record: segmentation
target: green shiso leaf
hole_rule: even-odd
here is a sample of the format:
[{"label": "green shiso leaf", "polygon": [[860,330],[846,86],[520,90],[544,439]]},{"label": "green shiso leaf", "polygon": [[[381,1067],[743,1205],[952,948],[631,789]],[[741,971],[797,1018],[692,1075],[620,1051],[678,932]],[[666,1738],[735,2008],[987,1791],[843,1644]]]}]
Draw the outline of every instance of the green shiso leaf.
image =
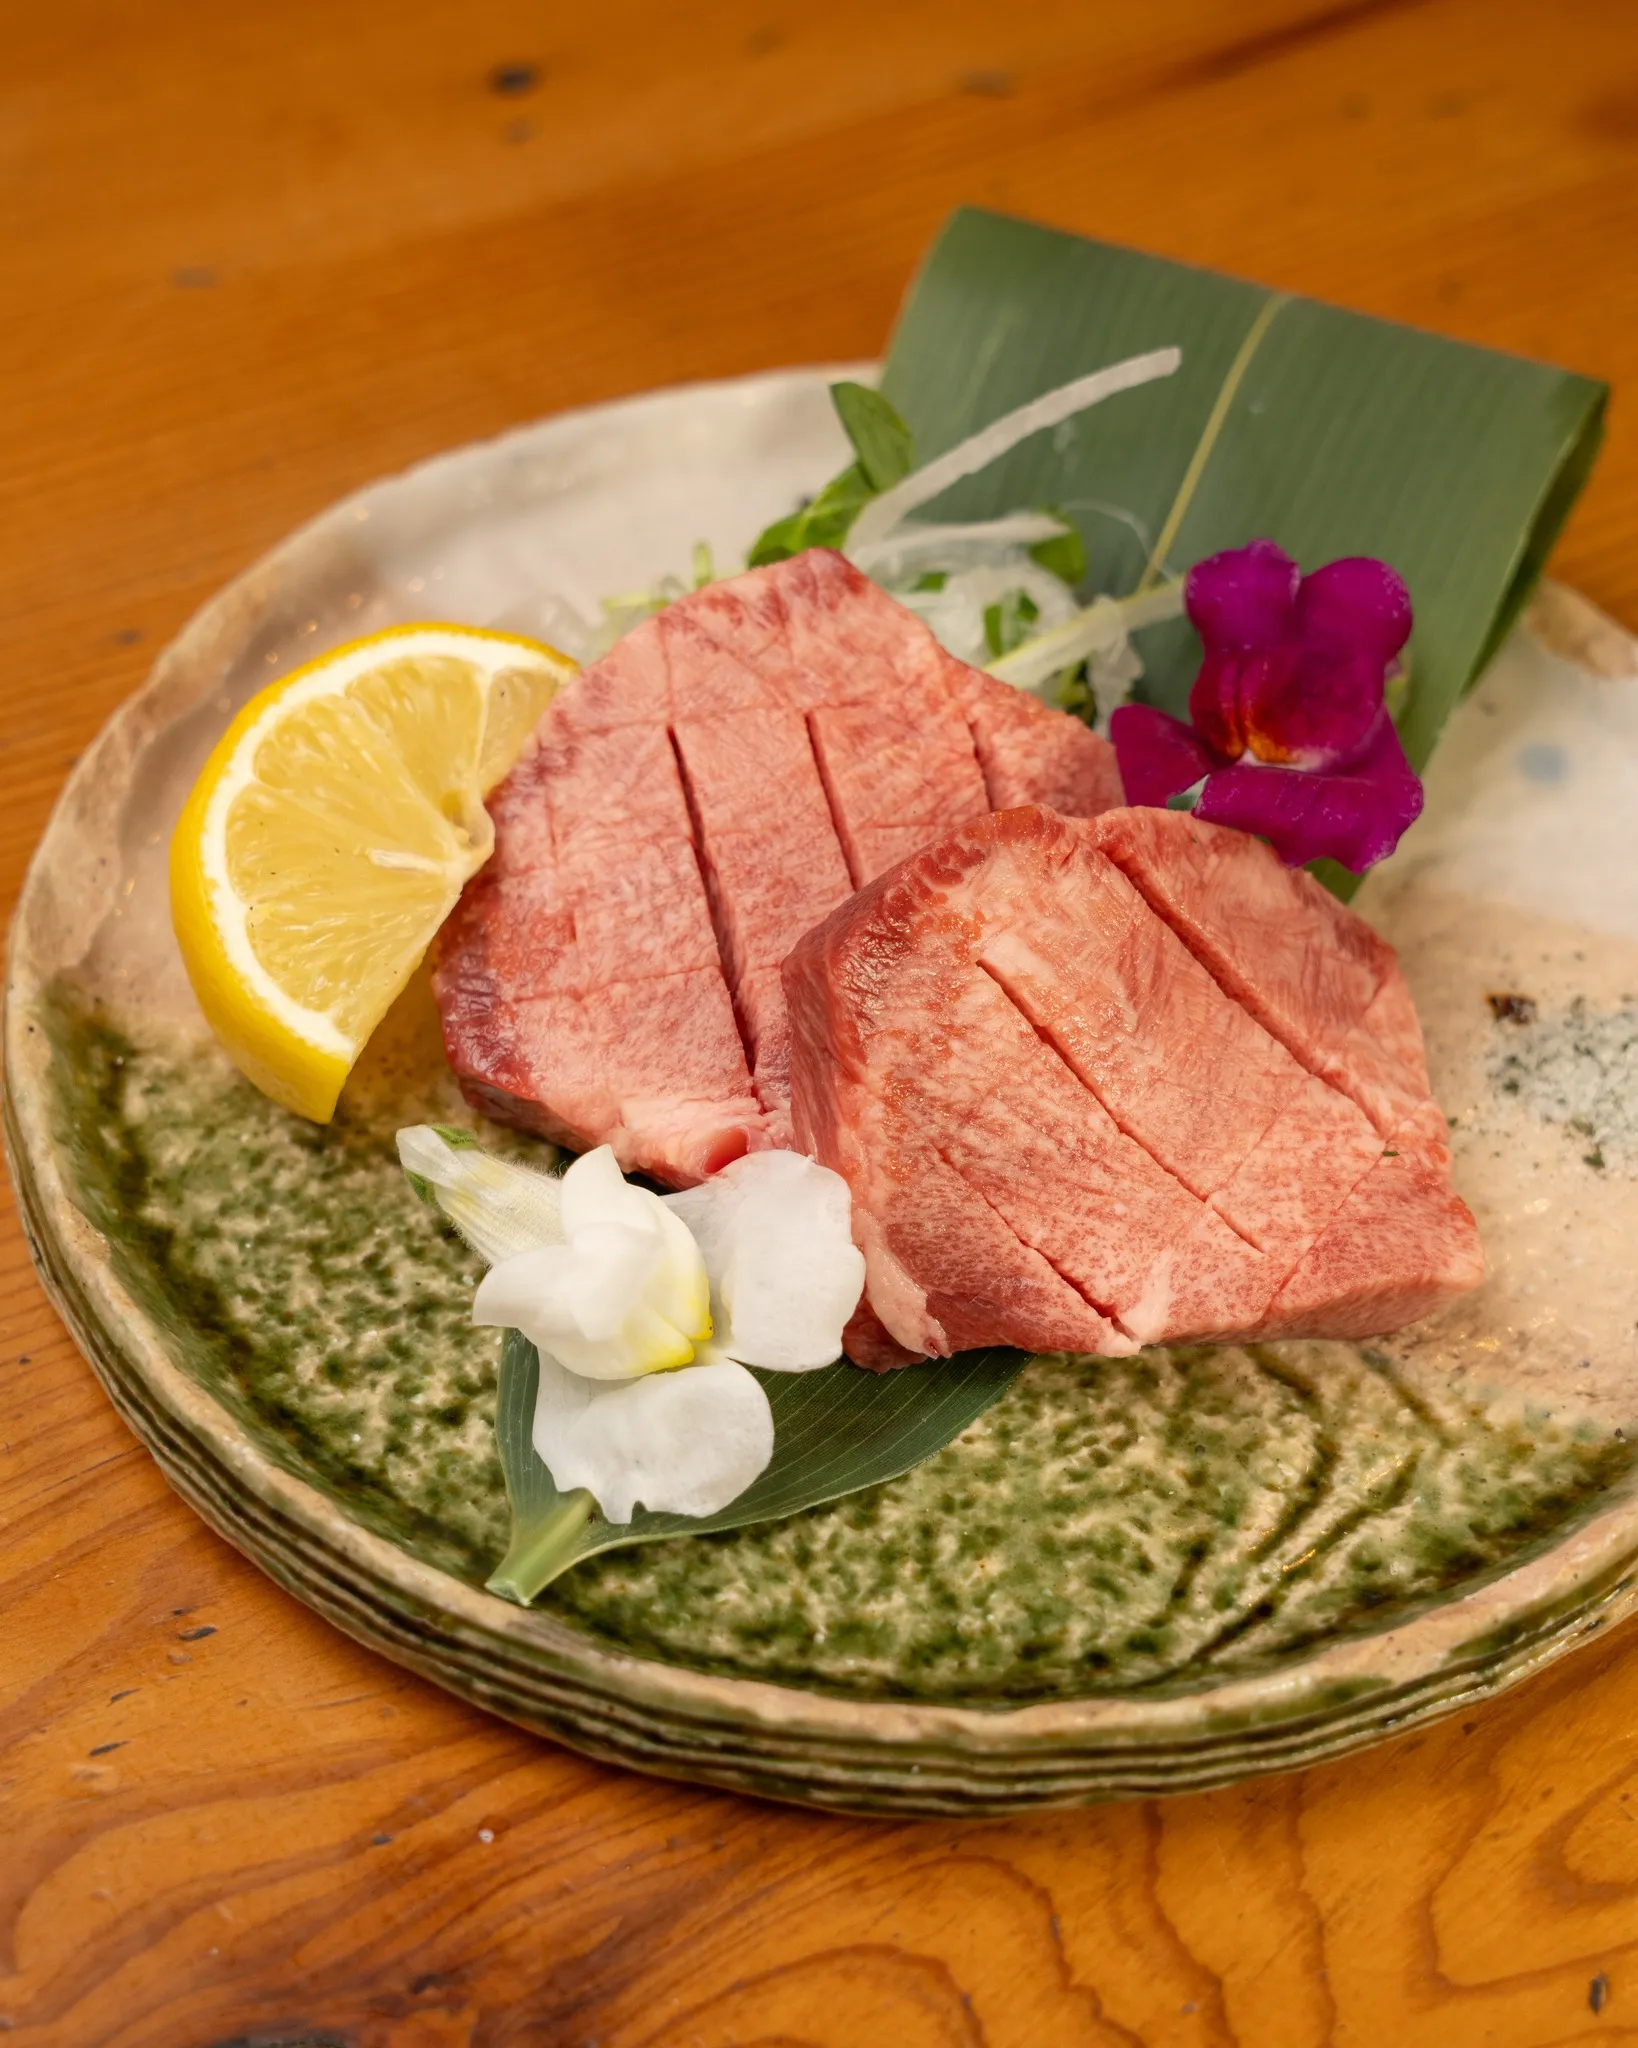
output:
[{"label": "green shiso leaf", "polygon": [[947,1444],[997,1400],[1027,1362],[1028,1354],[999,1348],[968,1352],[946,1361],[884,1374],[867,1373],[847,1363],[800,1374],[755,1371],[773,1407],[775,1446],[771,1464],[745,1493],[716,1515],[699,1518],[639,1511],[626,1525],[605,1522],[585,1490],[560,1494],[533,1446],[532,1428],[539,1374],[538,1352],[519,1332],[507,1331],[503,1344],[495,1430],[513,1518],[508,1554],[488,1583],[490,1591],[526,1605],[552,1580],[580,1560],[606,1550],[635,1543],[732,1529],[797,1513],[904,1473]]},{"label": "green shiso leaf", "polygon": [[997,658],[1011,652],[1027,640],[1039,616],[1039,608],[1026,591],[1019,589],[1007,593],[999,600],[984,608],[983,621],[986,642],[991,658]]},{"label": "green shiso leaf", "polygon": [[1035,544],[1027,550],[1036,563],[1072,588],[1078,587],[1087,576],[1088,564],[1084,540],[1079,530],[1055,507],[1047,507],[1054,516],[1066,519],[1067,531],[1061,535]]},{"label": "green shiso leaf", "polygon": [[758,567],[781,561],[812,546],[840,547],[859,511],[876,494],[860,464],[855,463],[825,486],[807,506],[768,527],[747,554],[747,567]]},{"label": "green shiso leaf", "polygon": [[806,506],[769,526],[753,544],[747,555],[747,567],[761,567],[783,560],[811,547],[841,547],[863,505],[909,473],[913,463],[913,446],[909,430],[899,413],[878,391],[855,382],[842,381],[830,386],[833,404],[855,450],[856,461],[827,484]]},{"label": "green shiso leaf", "polygon": [[[909,425],[920,461],[929,461],[1012,408],[1102,365],[1170,343],[1184,351],[1180,371],[1027,441],[929,506],[927,517],[975,520],[1042,503],[1064,506],[1083,534],[1094,587],[1118,596],[1224,548],[1266,535],[1311,570],[1336,557],[1367,553],[1389,561],[1408,581],[1417,614],[1401,733],[1414,766],[1424,765],[1451,710],[1514,620],[1596,456],[1607,388],[1593,379],[976,209],[953,216],[912,284],[887,356],[881,388]],[[1142,698],[1181,714],[1200,653],[1185,619],[1144,632]]]},{"label": "green shiso leaf", "polygon": [[898,412],[879,391],[853,381],[839,381],[830,387],[832,402],[853,447],[857,461],[874,493],[887,490],[909,474],[914,462],[911,432]]}]

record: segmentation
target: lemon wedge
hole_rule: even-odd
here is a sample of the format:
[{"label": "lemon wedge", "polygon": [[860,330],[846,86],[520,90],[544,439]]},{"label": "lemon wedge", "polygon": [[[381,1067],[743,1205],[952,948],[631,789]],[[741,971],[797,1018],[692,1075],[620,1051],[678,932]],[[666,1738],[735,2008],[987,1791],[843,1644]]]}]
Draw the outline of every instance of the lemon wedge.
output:
[{"label": "lemon wedge", "polygon": [[453,624],[401,626],[334,650],[265,689],[240,712],[208,760],[185,806],[171,843],[172,920],[190,981],[209,1025],[242,1072],[272,1099],[314,1121],[329,1121],[348,1073],[470,878],[493,851],[493,828],[482,798],[510,769],[544,707],[575,665],[543,644]]}]

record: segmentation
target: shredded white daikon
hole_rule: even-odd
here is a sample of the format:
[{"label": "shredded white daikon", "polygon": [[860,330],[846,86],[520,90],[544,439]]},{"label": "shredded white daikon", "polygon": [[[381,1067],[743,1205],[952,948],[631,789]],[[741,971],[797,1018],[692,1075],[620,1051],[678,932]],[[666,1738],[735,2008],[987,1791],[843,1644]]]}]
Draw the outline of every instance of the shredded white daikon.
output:
[{"label": "shredded white daikon", "polygon": [[[1033,549],[1073,531],[1061,517],[1032,510],[968,523],[914,522],[909,515],[964,477],[975,474],[1032,435],[1063,424],[1093,404],[1177,371],[1182,352],[1169,347],[1123,361],[1050,391],[998,419],[868,503],[853,524],[846,547],[850,560],[924,620],[949,652],[1049,701],[1065,701],[1069,691],[1102,727],[1143,670],[1128,636],[1134,628],[1176,611],[1175,591],[1157,609],[1146,599],[1118,603],[1106,597],[1081,610],[1068,583],[1036,559]],[[1084,664],[1085,690],[1077,687]]]},{"label": "shredded white daikon", "polygon": [[1173,346],[1128,359],[1060,386],[1011,411],[868,502],[857,518],[849,535],[849,553],[880,539],[912,513],[958,481],[985,468],[1026,438],[1064,421],[1111,396],[1174,373],[1183,361],[1180,349]]},{"label": "shredded white daikon", "polygon": [[[1124,360],[1057,387],[1014,409],[868,502],[855,519],[844,550],[857,567],[924,621],[948,652],[1050,702],[1071,703],[1105,729],[1110,712],[1128,696],[1143,667],[1129,634],[1181,611],[1180,586],[1174,582],[1124,600],[1103,596],[1080,608],[1071,584],[1037,559],[1034,551],[1075,532],[1067,520],[1050,510],[1024,510],[971,522],[916,521],[911,515],[955,483],[982,470],[1030,436],[1064,424],[1103,400],[1175,373],[1183,358],[1170,346]],[[708,549],[695,547],[692,582],[666,574],[648,589],[602,600],[600,619],[588,621],[562,599],[545,594],[496,623],[544,639],[581,662],[596,660],[632,628],[714,577]],[[1096,508],[1142,534],[1141,522],[1117,505]]]}]

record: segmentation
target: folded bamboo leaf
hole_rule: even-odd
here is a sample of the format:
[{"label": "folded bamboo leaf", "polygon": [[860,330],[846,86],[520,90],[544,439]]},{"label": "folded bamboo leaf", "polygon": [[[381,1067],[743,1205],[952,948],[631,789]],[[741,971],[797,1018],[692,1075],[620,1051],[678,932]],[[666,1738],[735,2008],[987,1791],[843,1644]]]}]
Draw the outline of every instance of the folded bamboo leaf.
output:
[{"label": "folded bamboo leaf", "polygon": [[[1174,343],[1184,351],[1180,371],[1024,442],[938,499],[927,516],[973,520],[1048,502],[1075,520],[1086,540],[1090,590],[1126,595],[1150,579],[1257,536],[1273,538],[1308,570],[1344,554],[1383,557],[1407,579],[1417,614],[1401,733],[1413,764],[1424,764],[1452,707],[1512,623],[1590,469],[1600,438],[1606,386],[1585,377],[983,211],[962,210],[947,225],[910,290],[886,362],[881,388],[911,429],[918,461],[927,462],[1014,407],[1103,365]],[[1198,661],[1198,644],[1185,620],[1145,633],[1143,698],[1180,713]]]},{"label": "folded bamboo leaf", "polygon": [[750,1489],[718,1514],[699,1518],[639,1511],[627,1525],[604,1521],[587,1491],[559,1493],[531,1441],[540,1363],[535,1346],[510,1329],[503,1342],[496,1419],[497,1440],[512,1513],[512,1538],[506,1558],[488,1582],[491,1591],[526,1605],[553,1579],[584,1557],[632,1543],[715,1532],[784,1517],[898,1476],[948,1444],[1002,1395],[1029,1358],[1027,1353],[999,1348],[971,1351],[935,1365],[884,1374],[867,1373],[845,1362],[807,1374],[754,1371],[774,1410],[775,1446],[772,1461]]}]

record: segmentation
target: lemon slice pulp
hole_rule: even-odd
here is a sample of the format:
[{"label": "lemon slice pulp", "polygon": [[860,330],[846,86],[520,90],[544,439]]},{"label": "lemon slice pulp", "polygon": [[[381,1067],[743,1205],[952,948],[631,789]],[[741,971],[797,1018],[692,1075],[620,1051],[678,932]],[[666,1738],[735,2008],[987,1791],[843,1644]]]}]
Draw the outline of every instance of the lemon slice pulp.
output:
[{"label": "lemon slice pulp", "polygon": [[402,990],[467,881],[493,851],[493,828],[482,799],[511,767],[545,705],[575,665],[548,647],[508,635],[449,625],[402,626],[334,650],[265,689],[240,712],[205,765],[179,820],[171,848],[171,912],[184,963],[206,1020],[241,1071],[276,1102],[319,1122],[330,1120],[343,1083],[374,1028]]}]

